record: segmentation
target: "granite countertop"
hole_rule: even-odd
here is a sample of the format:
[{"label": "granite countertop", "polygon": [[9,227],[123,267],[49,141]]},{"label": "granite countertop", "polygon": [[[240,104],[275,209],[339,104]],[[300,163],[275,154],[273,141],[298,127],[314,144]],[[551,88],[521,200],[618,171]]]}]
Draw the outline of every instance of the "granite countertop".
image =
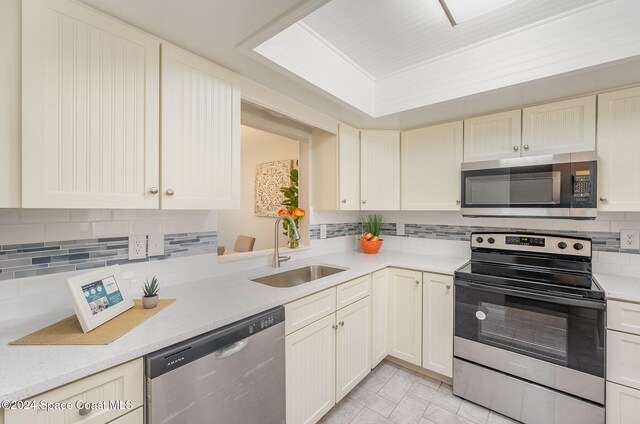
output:
[{"label": "granite countertop", "polygon": [[594,276],[601,287],[605,290],[607,299],[627,301],[640,303],[640,278],[603,274],[594,274]]},{"label": "granite countertop", "polygon": [[[395,252],[382,252],[376,255],[367,255],[353,251],[320,256],[288,263],[279,271],[265,267],[213,278],[204,278],[200,280],[163,289],[163,298],[176,298],[177,301],[109,345],[93,346],[11,346],[7,343],[66,317],[72,312],[72,308],[4,324],[0,330],[0,357],[3,365],[0,369],[0,401],[24,399],[144,355],[154,351],[258,313],[388,266],[401,267],[431,272],[449,274],[465,263],[468,259],[440,256],[433,256]],[[253,278],[314,263],[339,266],[350,268],[343,272],[291,288],[276,288],[249,281]]]}]

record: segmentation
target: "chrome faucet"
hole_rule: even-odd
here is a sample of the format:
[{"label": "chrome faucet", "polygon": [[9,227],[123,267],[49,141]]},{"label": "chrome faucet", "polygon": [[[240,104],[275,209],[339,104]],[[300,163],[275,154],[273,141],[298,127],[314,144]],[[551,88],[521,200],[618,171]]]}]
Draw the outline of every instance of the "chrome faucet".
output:
[{"label": "chrome faucet", "polygon": [[292,257],[288,256],[279,256],[278,237],[279,229],[279,225],[283,218],[289,220],[294,232],[295,240],[299,240],[300,236],[294,220],[288,215],[281,215],[276,219],[275,224],[274,251],[273,268],[280,268],[280,263],[288,260]]}]

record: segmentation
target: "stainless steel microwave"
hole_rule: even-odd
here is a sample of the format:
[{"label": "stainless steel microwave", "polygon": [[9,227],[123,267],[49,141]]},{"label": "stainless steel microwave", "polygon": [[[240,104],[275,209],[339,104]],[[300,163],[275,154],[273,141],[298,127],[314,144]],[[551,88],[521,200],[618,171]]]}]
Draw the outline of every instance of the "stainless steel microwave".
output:
[{"label": "stainless steel microwave", "polygon": [[513,158],[490,161],[463,163],[461,179],[461,208],[463,216],[477,217],[484,216],[533,217],[580,219],[595,219],[597,214],[597,155],[595,151]]}]

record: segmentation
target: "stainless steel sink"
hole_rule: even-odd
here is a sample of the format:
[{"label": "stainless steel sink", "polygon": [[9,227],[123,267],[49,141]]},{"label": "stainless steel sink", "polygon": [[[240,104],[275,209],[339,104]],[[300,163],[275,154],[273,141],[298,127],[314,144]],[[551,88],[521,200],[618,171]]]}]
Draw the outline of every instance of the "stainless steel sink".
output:
[{"label": "stainless steel sink", "polygon": [[346,270],[348,269],[322,265],[311,265],[308,266],[253,279],[252,281],[267,285],[274,287],[285,288],[292,287],[335,274]]}]

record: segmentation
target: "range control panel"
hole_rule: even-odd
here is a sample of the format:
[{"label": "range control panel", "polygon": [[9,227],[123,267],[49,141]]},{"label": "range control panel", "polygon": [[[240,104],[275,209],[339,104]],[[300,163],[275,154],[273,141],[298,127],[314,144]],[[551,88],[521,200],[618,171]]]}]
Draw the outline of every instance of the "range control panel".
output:
[{"label": "range control panel", "polygon": [[590,239],[586,239],[567,237],[560,235],[550,235],[507,233],[472,233],[471,238],[471,249],[478,248],[497,250],[532,252],[587,257],[591,257],[591,253],[592,248]]}]

